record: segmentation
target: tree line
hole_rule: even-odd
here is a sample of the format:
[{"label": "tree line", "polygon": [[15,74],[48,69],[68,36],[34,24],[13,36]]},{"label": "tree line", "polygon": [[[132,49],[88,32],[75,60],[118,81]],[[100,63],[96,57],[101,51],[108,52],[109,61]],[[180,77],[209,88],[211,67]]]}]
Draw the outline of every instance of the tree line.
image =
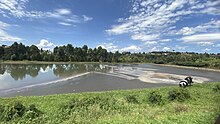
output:
[{"label": "tree line", "polygon": [[173,52],[175,51],[169,52],[165,51],[145,53],[145,52],[134,53],[128,52],[122,52],[122,53],[118,51],[114,52],[110,52],[105,49],[101,47],[96,48],[92,49],[85,45],[81,47],[74,47],[73,45],[69,44],[61,46],[56,46],[52,51],[40,49],[35,45],[27,46],[21,43],[14,42],[11,46],[4,45],[0,46],[0,60],[11,60],[15,61],[20,60],[41,61],[60,62],[111,62],[134,63],[147,63],[166,64],[170,64],[190,66],[203,67],[220,68],[220,53],[214,54],[203,53],[185,52]]}]

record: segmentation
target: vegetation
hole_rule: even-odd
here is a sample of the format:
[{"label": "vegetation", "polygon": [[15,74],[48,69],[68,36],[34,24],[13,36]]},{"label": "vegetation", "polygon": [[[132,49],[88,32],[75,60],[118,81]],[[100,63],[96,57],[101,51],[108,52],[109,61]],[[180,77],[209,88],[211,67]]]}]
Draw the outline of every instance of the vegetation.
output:
[{"label": "vegetation", "polygon": [[17,102],[17,101],[14,103],[9,103],[12,105],[7,105],[5,106],[1,105],[0,108],[0,121],[3,122],[14,122],[12,121],[17,122],[14,120],[18,120],[18,121],[22,118],[24,118],[28,120],[32,120],[38,117],[42,114],[41,111],[38,110],[35,105],[31,104],[29,107],[25,107],[21,102]]},{"label": "vegetation", "polygon": [[151,92],[148,99],[150,103],[159,105],[163,105],[164,103],[163,98],[162,100],[162,96],[158,91],[154,91],[152,92]]},{"label": "vegetation", "polygon": [[136,53],[125,52],[121,53],[117,51],[115,53],[109,52],[101,47],[96,48],[92,49],[85,45],[81,48],[82,47],[74,47],[70,44],[62,46],[56,47],[52,51],[40,49],[34,45],[26,46],[21,43],[19,44],[16,42],[9,46],[4,45],[0,46],[0,60],[11,60],[15,61],[22,60],[36,61],[57,62],[111,62],[134,63],[146,63],[167,64],[171,64],[184,66],[203,67],[216,68],[220,69],[220,53],[216,54],[201,53],[187,52],[182,53],[180,52],[166,52]]},{"label": "vegetation", "polygon": [[[8,98],[0,98],[0,123],[28,123],[32,124],[37,123],[58,123],[97,123],[95,124],[104,123],[126,123],[130,124],[137,123],[167,123],[192,124],[190,123],[199,124],[209,124],[214,123],[220,112],[220,92],[212,89],[215,89],[219,87],[219,83],[209,83],[205,84],[196,84],[185,89],[174,87],[167,87],[148,89],[134,90],[88,93],[68,94],[45,96],[40,96]],[[163,104],[151,104],[154,103],[160,103],[161,100]],[[179,98],[185,100],[178,100]]]},{"label": "vegetation", "polygon": [[189,94],[188,90],[184,89],[175,89],[173,90],[168,92],[168,99],[172,101],[176,100],[180,102],[182,102],[190,98],[190,94]]}]

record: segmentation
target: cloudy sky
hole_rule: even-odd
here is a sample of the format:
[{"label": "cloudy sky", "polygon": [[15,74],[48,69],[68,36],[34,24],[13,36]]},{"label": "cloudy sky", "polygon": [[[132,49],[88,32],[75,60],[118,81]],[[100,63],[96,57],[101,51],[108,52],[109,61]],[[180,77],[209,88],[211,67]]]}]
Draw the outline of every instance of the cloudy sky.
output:
[{"label": "cloudy sky", "polygon": [[51,49],[55,46],[64,45],[69,43],[75,46],[81,46],[85,44],[93,48],[101,46],[113,52],[118,50],[122,52],[125,51],[137,52],[164,51],[182,51],[199,52],[220,53],[220,0],[0,0],[0,45],[4,44],[9,45],[16,41],[17,42],[21,42],[27,45],[35,44],[40,48],[47,49]]}]

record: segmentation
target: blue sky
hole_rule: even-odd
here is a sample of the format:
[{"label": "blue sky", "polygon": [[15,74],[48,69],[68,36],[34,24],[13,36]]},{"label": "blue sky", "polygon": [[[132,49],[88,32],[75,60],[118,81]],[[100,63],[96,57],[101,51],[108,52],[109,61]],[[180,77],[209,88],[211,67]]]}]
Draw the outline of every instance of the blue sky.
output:
[{"label": "blue sky", "polygon": [[184,51],[197,52],[220,53],[220,0],[0,0],[0,45],[4,44],[9,45],[16,41],[17,42],[21,42],[27,45],[36,44],[39,48],[48,49],[53,49],[54,46],[65,45],[69,43],[75,46],[81,46],[85,44],[92,48],[101,46],[113,52],[117,50],[121,52],[126,51],[137,52],[164,51]]}]

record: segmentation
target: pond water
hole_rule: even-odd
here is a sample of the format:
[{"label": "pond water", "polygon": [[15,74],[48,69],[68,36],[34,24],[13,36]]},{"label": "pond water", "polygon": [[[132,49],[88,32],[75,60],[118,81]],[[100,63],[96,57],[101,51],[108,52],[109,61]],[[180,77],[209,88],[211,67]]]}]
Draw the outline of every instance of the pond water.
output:
[{"label": "pond water", "polygon": [[3,97],[17,96],[42,95],[57,94],[79,92],[88,92],[101,91],[112,90],[127,89],[146,88],[162,86],[173,85],[178,85],[179,80],[189,75],[195,77],[196,82],[201,82],[220,81],[220,72],[190,69],[183,68],[171,67],[148,64],[117,64],[113,65],[107,64],[35,64],[31,65],[25,64],[0,64],[0,96]]}]

